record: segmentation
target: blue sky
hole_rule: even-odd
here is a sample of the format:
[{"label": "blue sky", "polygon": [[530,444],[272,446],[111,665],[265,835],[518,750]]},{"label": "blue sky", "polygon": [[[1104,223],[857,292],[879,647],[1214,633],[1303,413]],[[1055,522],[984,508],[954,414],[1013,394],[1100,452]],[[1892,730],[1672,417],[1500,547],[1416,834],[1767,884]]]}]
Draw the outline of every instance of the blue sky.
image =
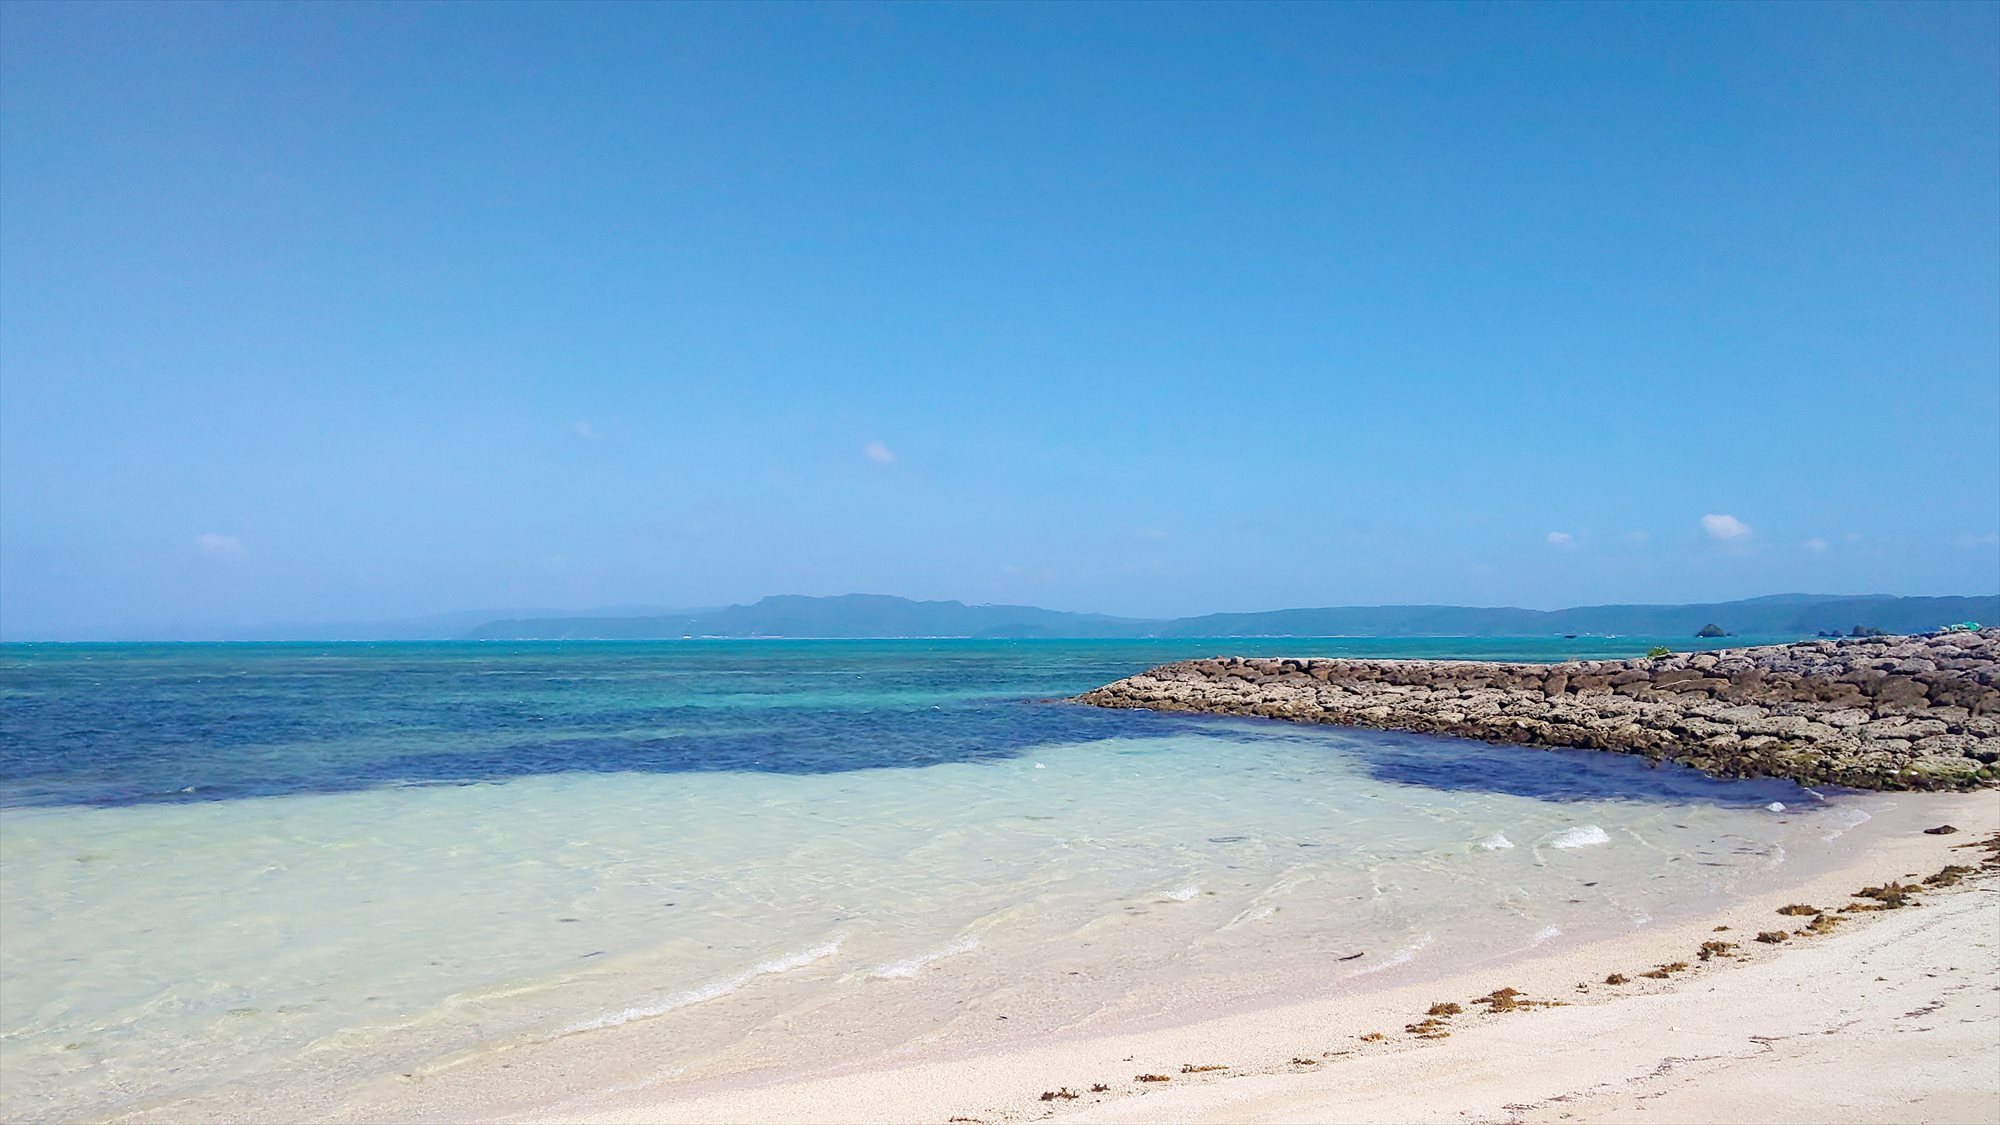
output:
[{"label": "blue sky", "polygon": [[717,605],[773,593],[881,592],[1146,615],[1379,602],[1554,605],[1719,599],[1780,591],[1966,593],[2000,590],[2000,5],[1086,6],[43,5],[0,5],[0,631],[15,637],[412,615],[469,608]]}]

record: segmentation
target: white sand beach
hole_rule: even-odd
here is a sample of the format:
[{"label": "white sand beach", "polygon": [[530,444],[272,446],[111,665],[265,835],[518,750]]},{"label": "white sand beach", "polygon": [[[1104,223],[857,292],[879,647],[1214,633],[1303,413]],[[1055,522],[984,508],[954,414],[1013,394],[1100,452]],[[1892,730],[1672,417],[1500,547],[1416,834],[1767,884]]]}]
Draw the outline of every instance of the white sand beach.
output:
[{"label": "white sand beach", "polygon": [[[1794,900],[1837,909],[1861,886],[1930,875],[1949,863],[1976,865],[1988,852],[1966,846],[2000,829],[2000,797],[1989,792],[1925,798],[1959,833],[1892,840],[1858,863],[1781,894],[1746,901],[1704,924],[1664,929],[1375,994],[1280,1007],[1167,1029],[884,1066],[675,1093],[629,1088],[642,1060],[602,1060],[628,1078],[626,1091],[515,1112],[518,1119],[573,1122],[896,1121],[1380,1121],[2000,1121],[2000,886],[1986,876],[1926,895],[1911,909],[1850,914],[1833,933],[1765,945],[1752,939],[1761,931],[1798,930],[1806,918],[1776,913]],[[1471,1001],[1503,987],[1562,1005],[1490,1012]],[[1439,1021],[1449,1037],[1424,1040],[1406,1031],[1441,1001],[1466,1009]],[[1729,941],[1737,947],[1704,963],[1696,955],[1704,941]],[[1658,981],[1639,974],[1677,960],[1691,965]],[[1613,972],[1631,978],[1624,986],[1602,983]]]}]

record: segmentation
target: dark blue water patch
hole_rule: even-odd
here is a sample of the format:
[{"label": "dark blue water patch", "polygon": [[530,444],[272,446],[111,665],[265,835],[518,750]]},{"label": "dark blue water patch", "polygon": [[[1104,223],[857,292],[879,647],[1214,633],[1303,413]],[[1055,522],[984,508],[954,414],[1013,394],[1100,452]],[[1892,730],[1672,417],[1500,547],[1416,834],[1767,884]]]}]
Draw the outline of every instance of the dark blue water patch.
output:
[{"label": "dark blue water patch", "polygon": [[471,784],[557,773],[744,771],[802,774],[1005,759],[1042,745],[1181,734],[1231,739],[1289,739],[1353,758],[1380,780],[1444,790],[1503,792],[1557,801],[1604,798],[1756,804],[1797,800],[1797,787],[1718,782],[1683,769],[1656,770],[1619,755],[1531,751],[1469,742],[1048,703],[1166,660],[1218,652],[1212,642],[956,642],[8,646],[0,649],[0,806],[115,805],[210,801],[420,784]]},{"label": "dark blue water patch", "polygon": [[799,774],[1011,758],[1031,746],[1143,734],[1163,729],[1163,717],[1030,702],[1038,697],[1073,693],[1172,657],[1130,646],[842,644],[572,645],[228,645],[12,647],[0,653],[0,805],[112,805],[221,800],[414,784],[465,784],[565,772],[761,771]]},{"label": "dark blue water patch", "polygon": [[1282,738],[1335,747],[1377,781],[1445,792],[1498,793],[1555,802],[1618,800],[1676,804],[1700,803],[1736,807],[1761,807],[1775,801],[1794,806],[1815,798],[1798,783],[1775,779],[1719,779],[1682,765],[1613,752],[1490,743],[1446,736],[1324,727],[1301,727],[1275,720],[1183,716],[1191,728],[1229,738]]}]

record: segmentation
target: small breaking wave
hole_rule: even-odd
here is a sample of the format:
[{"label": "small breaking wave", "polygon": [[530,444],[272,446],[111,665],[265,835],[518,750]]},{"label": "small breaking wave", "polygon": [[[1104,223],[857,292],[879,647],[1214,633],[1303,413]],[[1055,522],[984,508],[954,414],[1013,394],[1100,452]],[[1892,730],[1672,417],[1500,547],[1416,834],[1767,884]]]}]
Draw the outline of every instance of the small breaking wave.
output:
[{"label": "small breaking wave", "polygon": [[1500,832],[1496,832],[1478,844],[1481,849],[1490,850],[1512,849],[1516,846]]},{"label": "small breaking wave", "polygon": [[882,964],[869,971],[869,976],[879,978],[905,978],[912,977],[925,966],[939,960],[971,951],[979,946],[979,938],[968,935],[946,946],[901,960]]},{"label": "small breaking wave", "polygon": [[1872,819],[1871,815],[1862,809],[1849,806],[1839,811],[1845,823],[1837,824],[1832,830],[1822,836],[1822,841],[1829,842],[1835,840],[1850,830]]},{"label": "small breaking wave", "polygon": [[1358,969],[1349,975],[1354,976],[1362,976],[1382,971],[1405,964],[1413,960],[1417,953],[1432,943],[1434,935],[1426,932],[1423,936],[1410,945],[1405,947],[1378,964]]},{"label": "small breaking wave", "polygon": [[1199,895],[1201,888],[1196,884],[1184,884],[1171,890],[1162,892],[1162,898],[1172,901],[1181,902],[1189,901]]},{"label": "small breaking wave", "polygon": [[566,1027],[559,1034],[569,1034],[617,1026],[637,1020],[651,1018],[726,995],[743,987],[759,976],[782,973],[803,967],[837,953],[844,939],[836,938],[819,945],[782,957],[759,963],[747,971],[702,987],[666,997],[654,1004],[635,1006]]},{"label": "small breaking wave", "polygon": [[1556,836],[1550,843],[1550,847],[1570,849],[1605,844],[1610,842],[1610,836],[1600,827],[1594,824],[1569,829]]}]

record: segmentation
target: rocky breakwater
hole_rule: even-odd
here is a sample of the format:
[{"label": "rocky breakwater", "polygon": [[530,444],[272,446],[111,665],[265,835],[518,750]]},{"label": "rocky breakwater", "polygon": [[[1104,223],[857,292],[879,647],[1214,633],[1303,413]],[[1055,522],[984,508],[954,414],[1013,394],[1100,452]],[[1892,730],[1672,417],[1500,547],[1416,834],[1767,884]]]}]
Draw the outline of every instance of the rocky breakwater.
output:
[{"label": "rocky breakwater", "polygon": [[1764,776],[1873,789],[1961,789],[2000,783],[2000,629],[1926,636],[1828,640],[1652,658],[1536,664],[1419,660],[1211,658],[1164,665],[1084,694],[1076,701],[1094,706],[1224,714],[1437,734],[1539,746],[1612,750],[1682,763],[1724,777]]}]

